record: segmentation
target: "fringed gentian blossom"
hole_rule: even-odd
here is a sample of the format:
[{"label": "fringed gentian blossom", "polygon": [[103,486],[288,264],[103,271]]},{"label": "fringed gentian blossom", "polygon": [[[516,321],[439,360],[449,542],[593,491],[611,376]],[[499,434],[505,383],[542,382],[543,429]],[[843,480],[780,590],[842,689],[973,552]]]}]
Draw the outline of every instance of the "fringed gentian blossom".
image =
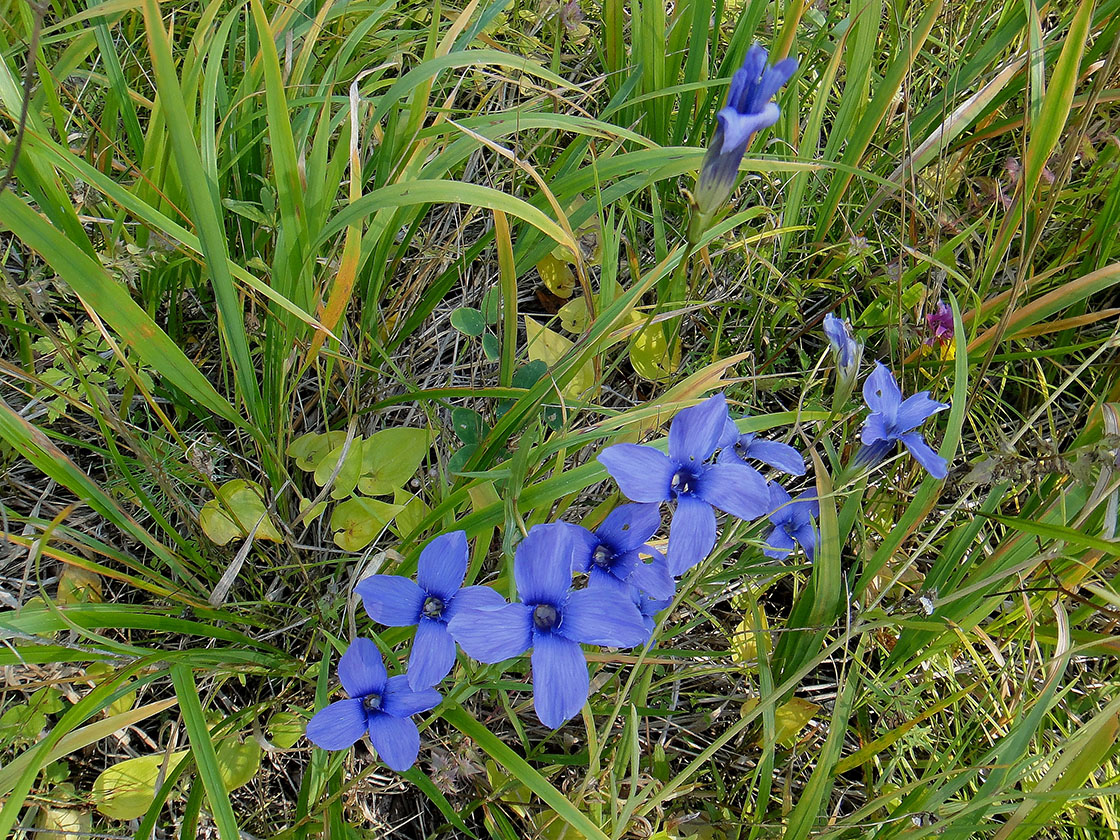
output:
[{"label": "fringed gentian blossom", "polygon": [[857,371],[862,354],[863,348],[852,336],[851,329],[847,322],[829,312],[824,319],[823,328],[836,357],[839,376],[846,379],[853,377]]},{"label": "fringed gentian blossom", "polygon": [[880,462],[901,442],[918,462],[935,478],[944,479],[947,474],[947,462],[927,444],[921,434],[913,430],[935,413],[948,408],[948,404],[938,402],[931,399],[927,390],[903,399],[897,381],[885,366],[876,361],[876,368],[865,382],[863,390],[864,398],[872,413],[866,419],[861,435],[863,446],[856,456],[856,463],[861,466],[872,466]]},{"label": "fringed gentian blossom", "polygon": [[446,628],[452,617],[463,608],[496,608],[506,604],[501,595],[487,586],[462,587],[468,565],[469,555],[466,536],[462,530],[435,537],[421,552],[417,569],[417,583],[398,575],[374,575],[361,580],[356,588],[370,617],[383,624],[398,627],[417,626],[408,668],[408,680],[413,689],[427,688],[438,683],[449,673],[455,662],[455,643]]},{"label": "fringed gentian blossom", "polygon": [[607,448],[597,457],[629,499],[639,502],[677,502],[670,528],[668,555],[670,572],[679,576],[708,555],[716,542],[716,521],[713,506],[747,521],[762,516],[769,510],[769,494],[765,480],[757,471],[743,463],[727,462],[708,464],[723,437],[728,418],[725,396],[720,393],[695,406],[678,412],[670,426],[667,455],[652,447],[633,444],[617,444]]},{"label": "fringed gentian blossom", "polygon": [[642,617],[634,603],[611,586],[571,590],[572,568],[576,547],[570,526],[564,523],[535,525],[515,549],[514,576],[520,601],[494,609],[461,609],[448,624],[450,632],[466,654],[483,663],[499,663],[532,649],[532,677],[535,711],[543,724],[555,730],[580,711],[589,694],[588,668],[580,643],[628,647],[643,644],[648,636]]},{"label": "fringed gentian blossom", "polygon": [[575,543],[574,572],[589,574],[589,585],[593,585],[600,577],[612,578],[657,598],[671,598],[675,590],[675,583],[665,558],[660,552],[646,544],[662,525],[659,506],[655,504],[630,504],[620,506],[611,512],[593,533],[577,525],[568,525]]},{"label": "fringed gentian blossom", "polygon": [[804,457],[792,446],[776,441],[759,439],[755,433],[740,433],[734,421],[729,418],[719,444],[720,450],[717,460],[722,463],[739,463],[751,460],[758,461],[787,474],[797,476],[804,475],[806,471]]},{"label": "fringed gentian blossom", "polygon": [[767,538],[768,547],[763,552],[768,556],[779,560],[790,554],[796,545],[801,547],[810,561],[814,560],[817,541],[817,533],[815,520],[819,515],[819,503],[813,490],[802,494],[796,501],[792,500],[788,492],[776,482],[770,482],[771,503],[774,509],[768,518],[774,527]]},{"label": "fringed gentian blossom", "polygon": [[320,710],[307,725],[307,738],[321,748],[333,751],[350,747],[368,731],[372,743],[382,761],[393,770],[403,772],[414,764],[419,750],[419,732],[410,716],[432,709],[440,703],[441,695],[432,688],[413,692],[405,675],[388,677],[380,652],[371,640],[357,637],[339,660],[338,676],[350,699],[334,702]]},{"label": "fringed gentian blossom", "polygon": [[748,51],[741,68],[735,72],[730,85],[727,103],[717,114],[717,128],[701,169],[696,186],[694,225],[700,230],[704,229],[730,196],[738,175],[739,165],[753,135],[775,124],[780,116],[779,106],[770,100],[796,71],[798,65],[796,59],[788,58],[773,66],[767,66],[768,51],[755,43]]}]

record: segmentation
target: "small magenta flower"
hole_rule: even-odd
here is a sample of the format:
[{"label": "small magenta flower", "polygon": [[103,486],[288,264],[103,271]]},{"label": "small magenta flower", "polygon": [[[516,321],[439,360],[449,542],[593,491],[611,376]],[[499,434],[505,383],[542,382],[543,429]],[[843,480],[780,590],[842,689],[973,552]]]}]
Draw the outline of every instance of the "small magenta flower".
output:
[{"label": "small magenta flower", "polygon": [[306,736],[321,749],[338,750],[350,747],[368,731],[372,743],[382,761],[396,772],[404,772],[415,763],[419,748],[419,731],[410,716],[432,709],[440,703],[441,695],[432,688],[413,692],[405,675],[388,677],[380,652],[371,640],[357,637],[340,659],[338,667],[339,678],[350,699],[333,702],[317,712],[307,725]]},{"label": "small magenta flower", "polygon": [[776,441],[759,439],[755,433],[740,433],[734,421],[729,418],[723,435],[719,443],[720,451],[717,460],[722,463],[738,463],[750,460],[756,460],[784,473],[797,476],[804,475],[806,470],[804,458],[793,446]]},{"label": "small magenta flower", "polygon": [[796,545],[801,547],[810,561],[814,559],[817,542],[817,533],[815,520],[819,515],[819,502],[814,491],[810,490],[800,495],[796,501],[792,500],[788,492],[776,482],[770,482],[771,501],[774,509],[769,518],[774,527],[767,539],[768,547],[762,552],[768,556],[779,560],[790,554]]},{"label": "small magenta flower", "polygon": [[418,625],[408,665],[409,686],[417,690],[435,685],[449,673],[455,662],[455,643],[446,626],[458,610],[465,608],[495,608],[506,604],[501,595],[487,586],[462,587],[468,566],[469,552],[464,531],[456,531],[434,538],[423,550],[418,561],[417,574],[418,583],[399,575],[373,575],[360,581],[356,588],[370,617],[382,624],[400,627]]},{"label": "small magenta flower", "polygon": [[863,390],[864,399],[871,411],[864,424],[861,435],[863,446],[856,457],[856,463],[864,467],[879,463],[893,450],[897,443],[902,443],[929,474],[943,480],[947,474],[947,462],[930,447],[919,432],[913,430],[935,413],[948,408],[948,404],[938,402],[931,399],[927,390],[903,399],[900,388],[890,371],[878,361],[876,367],[865,382]]},{"label": "small magenta flower", "polygon": [[780,116],[779,106],[770,100],[795,73],[798,65],[796,59],[788,58],[773,66],[767,66],[768,51],[756,44],[750,47],[741,68],[735,72],[730,85],[726,106],[718,112],[716,132],[703,163],[696,186],[695,207],[703,228],[727,201],[738,175],[739,165],[753,135],[775,124]]},{"label": "small magenta flower", "polygon": [[554,730],[577,714],[589,697],[589,674],[580,643],[628,647],[644,644],[647,632],[637,607],[612,586],[571,590],[572,569],[576,548],[571,526],[565,523],[536,524],[517,546],[513,572],[520,601],[494,609],[461,609],[452,619],[448,628],[466,654],[483,663],[497,663],[519,655],[532,648],[532,680],[535,710],[541,722]]},{"label": "small magenta flower", "polygon": [[716,541],[715,507],[745,520],[757,519],[769,510],[769,495],[764,478],[756,470],[741,462],[704,463],[713,456],[725,432],[728,417],[725,396],[720,392],[700,404],[680,411],[670,425],[667,455],[652,447],[633,444],[618,444],[605,448],[597,457],[629,499],[642,503],[677,502],[670,526],[668,553],[669,571],[678,576],[698,563],[710,552]]},{"label": "small magenta flower", "polygon": [[575,542],[574,572],[587,572],[591,586],[601,577],[613,578],[658,598],[671,598],[675,590],[675,582],[669,570],[667,561],[661,553],[647,544],[661,526],[659,504],[629,504],[620,506],[611,512],[593,533],[580,526],[568,524]]},{"label": "small magenta flower", "polygon": [[925,319],[931,335],[925,339],[925,343],[931,346],[936,343],[944,345],[954,340],[954,319],[951,307],[943,301],[939,301],[936,310],[925,315]]}]

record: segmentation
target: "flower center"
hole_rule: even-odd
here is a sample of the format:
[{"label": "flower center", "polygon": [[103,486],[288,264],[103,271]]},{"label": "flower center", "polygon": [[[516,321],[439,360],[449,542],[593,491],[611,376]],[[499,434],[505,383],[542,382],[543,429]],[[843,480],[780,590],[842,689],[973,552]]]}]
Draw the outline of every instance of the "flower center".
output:
[{"label": "flower center", "polygon": [[592,555],[592,562],[598,567],[605,570],[609,569],[614,556],[610,549],[601,544],[597,546]]},{"label": "flower center", "polygon": [[551,631],[557,624],[559,620],[559,614],[554,606],[546,604],[540,604],[535,607],[533,613],[533,621],[535,628],[543,632]]},{"label": "flower center", "polygon": [[422,612],[424,616],[430,619],[440,619],[445,608],[445,604],[443,600],[435,596],[428,596],[425,600],[422,607]]},{"label": "flower center", "polygon": [[786,534],[790,536],[791,538],[795,536],[796,529],[795,524],[792,520],[788,520],[783,524],[783,528]]},{"label": "flower center", "polygon": [[690,495],[695,491],[696,476],[693,472],[683,467],[673,475],[670,486],[671,490],[678,495]]},{"label": "flower center", "polygon": [[382,699],[380,695],[375,693],[371,693],[362,698],[362,704],[364,709],[368,712],[377,712],[381,711],[381,705]]}]

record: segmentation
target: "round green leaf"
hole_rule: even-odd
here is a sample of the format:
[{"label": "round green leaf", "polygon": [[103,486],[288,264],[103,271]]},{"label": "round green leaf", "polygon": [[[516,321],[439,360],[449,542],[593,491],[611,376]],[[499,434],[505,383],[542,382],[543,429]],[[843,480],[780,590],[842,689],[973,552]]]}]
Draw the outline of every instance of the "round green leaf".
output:
[{"label": "round green leaf", "polygon": [[241,743],[235,738],[228,738],[217,745],[216,752],[220,776],[227,791],[231,791],[248,783],[256,773],[260,764],[261,748],[258,742],[251,738]]},{"label": "round green leaf", "polygon": [[319,463],[314,472],[314,481],[321,487],[326,485],[342,457],[342,464],[335,476],[330,495],[336,500],[352,495],[363,469],[362,463],[365,450],[365,445],[362,436],[358,435],[351,442],[349,449],[345,449],[345,458],[343,454],[345,441],[333,449]]},{"label": "round green leaf", "polygon": [[241,479],[236,479],[226,483],[219,488],[218,499],[208,501],[201,510],[199,516],[202,529],[212,541],[219,545],[225,545],[235,538],[247,536],[256,527],[255,538],[279,542],[283,539],[272,521],[267,515],[263,499],[263,490],[258,484]]},{"label": "round green leaf", "polygon": [[485,421],[479,412],[468,408],[458,407],[451,410],[453,428],[457,437],[465,444],[477,444],[485,434],[486,430]]},{"label": "round green leaf", "polygon": [[[154,800],[157,780],[166,756],[160,753],[125,760],[104,770],[93,783],[92,798],[97,810],[108,817],[119,820],[135,819],[145,814]],[[187,755],[187,749],[172,754],[167,762],[167,773],[171,772]]]},{"label": "round green leaf", "polygon": [[295,745],[303,735],[306,728],[307,720],[302,716],[290,711],[282,711],[273,715],[268,725],[268,729],[271,742],[280,749],[288,749]]},{"label": "round green leaf", "polygon": [[477,337],[485,331],[486,321],[481,311],[472,307],[460,307],[452,312],[450,318],[452,325],[458,330],[468,336]]},{"label": "round green leaf", "polygon": [[427,429],[401,427],[382,430],[370,437],[364,448],[364,457],[357,486],[362,493],[373,496],[387,495],[404,486],[416,472],[430,447],[430,435]]},{"label": "round green leaf", "polygon": [[486,323],[495,324],[499,321],[501,300],[501,292],[499,286],[493,286],[485,293],[482,303],[482,313]]},{"label": "round green leaf", "polygon": [[496,361],[500,357],[501,351],[500,343],[497,337],[490,333],[485,333],[482,337],[482,345],[485,357],[490,361]]},{"label": "round green leaf", "polygon": [[340,446],[346,438],[346,433],[342,431],[335,431],[324,433],[307,433],[292,441],[287,448],[287,454],[294,459],[297,467],[302,470],[308,472],[314,472],[321,461],[334,449]]},{"label": "round green leaf", "polygon": [[403,506],[361,497],[354,497],[343,502],[336,506],[331,518],[331,526],[335,531],[334,542],[345,551],[359,551],[366,546],[382,532],[401,510]]}]

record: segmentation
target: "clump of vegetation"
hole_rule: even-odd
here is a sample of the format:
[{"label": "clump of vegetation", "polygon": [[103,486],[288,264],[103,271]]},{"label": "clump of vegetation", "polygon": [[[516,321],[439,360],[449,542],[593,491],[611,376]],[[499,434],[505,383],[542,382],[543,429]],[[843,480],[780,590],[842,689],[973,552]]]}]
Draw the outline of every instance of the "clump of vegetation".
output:
[{"label": "clump of vegetation", "polygon": [[1028,3],[779,5],[602,1],[435,4],[103,3],[0,1],[0,621],[6,679],[0,713],[0,836],[435,837],[553,838],[1098,837],[1116,833],[1119,441],[1116,351],[1120,310],[1120,0],[1039,9]]}]

